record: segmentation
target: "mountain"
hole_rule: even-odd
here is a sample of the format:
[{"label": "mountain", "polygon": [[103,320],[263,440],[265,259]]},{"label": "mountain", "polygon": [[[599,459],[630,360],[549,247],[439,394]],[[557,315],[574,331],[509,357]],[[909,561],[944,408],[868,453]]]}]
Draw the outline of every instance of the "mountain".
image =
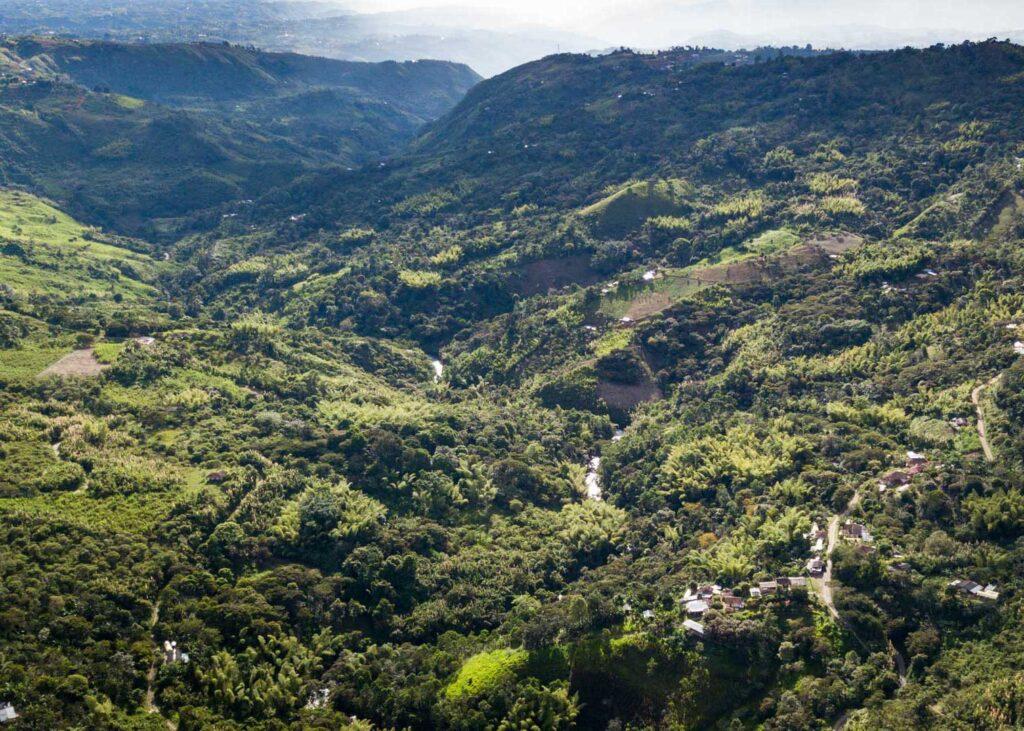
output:
[{"label": "mountain", "polygon": [[392,155],[412,138],[423,124],[449,109],[479,78],[466,67],[442,62],[364,64],[262,52],[225,45],[142,45],[15,38],[0,48],[9,75],[1,93],[5,110],[0,129],[6,153],[1,167],[8,181],[27,185],[65,202],[74,214],[130,233],[162,233],[183,215],[231,201],[250,199],[307,171],[326,165],[359,165]]},{"label": "mountain", "polygon": [[530,60],[559,51],[580,51],[607,46],[607,41],[566,30],[522,23],[516,17],[475,8],[428,8],[382,13],[356,13],[336,3],[270,2],[263,0],[206,0],[202,2],[95,0],[10,0],[0,12],[0,32],[15,35],[58,35],[134,42],[227,41],[273,50],[369,62],[441,59],[466,64],[487,77]]},{"label": "mountain", "polygon": [[[30,728],[331,729],[975,729],[1014,727],[1021,704],[1024,501],[1024,256],[1024,47],[997,41],[874,53],[820,53],[804,48],[550,56],[481,82],[402,150],[364,167],[298,166],[251,178],[261,194],[180,211],[158,241],[109,233],[69,210],[65,200],[4,186],[0,211],[0,710]],[[245,165],[278,160],[279,149],[246,103],[227,121],[215,84],[139,79],[180,109],[71,83],[68,73],[102,73],[108,49],[89,63],[5,51],[4,161],[58,160],[87,185],[102,171],[145,229],[168,200],[141,201],[133,178],[187,168],[193,175],[244,181]],[[244,100],[302,93],[311,72],[243,56]],[[133,152],[98,165],[85,140],[126,137]]]}]

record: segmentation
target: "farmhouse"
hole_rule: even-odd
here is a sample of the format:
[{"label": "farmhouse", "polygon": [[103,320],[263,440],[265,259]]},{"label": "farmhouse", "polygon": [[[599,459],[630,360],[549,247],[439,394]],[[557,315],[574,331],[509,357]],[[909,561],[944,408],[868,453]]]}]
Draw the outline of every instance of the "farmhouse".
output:
[{"label": "farmhouse", "polygon": [[806,566],[807,571],[811,576],[818,577],[823,575],[826,567],[825,563],[820,557],[815,557],[808,560]]},{"label": "farmhouse", "polygon": [[708,603],[700,598],[687,602],[685,606],[687,614],[701,616],[707,612],[710,608]]},{"label": "farmhouse", "polygon": [[873,538],[864,525],[848,520],[841,528],[841,532],[844,538],[849,540],[862,541],[868,543],[872,542]]},{"label": "farmhouse", "polygon": [[994,584],[990,584],[984,587],[974,581],[968,580],[952,580],[948,585],[962,592],[973,596],[991,601],[996,601],[999,597],[999,593]]}]

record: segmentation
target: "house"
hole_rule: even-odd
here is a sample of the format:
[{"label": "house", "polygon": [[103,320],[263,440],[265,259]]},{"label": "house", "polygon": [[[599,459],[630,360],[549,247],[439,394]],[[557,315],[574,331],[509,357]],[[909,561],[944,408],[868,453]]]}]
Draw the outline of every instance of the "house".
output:
[{"label": "house", "polygon": [[1024,342],[1016,341],[1013,345],[1014,352],[1018,355],[1024,355]]},{"label": "house", "polygon": [[709,605],[705,600],[699,599],[695,599],[686,603],[685,608],[688,615],[703,615],[710,609]]},{"label": "house", "polygon": [[138,344],[143,347],[147,347],[152,346],[155,342],[155,338],[150,336],[142,336],[134,338],[134,342]]},{"label": "house", "polygon": [[689,632],[699,636],[704,636],[704,626],[699,622],[688,619],[683,621],[683,627]]},{"label": "house", "polygon": [[15,710],[14,706],[10,702],[0,703],[0,723],[7,723],[13,721],[19,717]]},{"label": "house", "polygon": [[780,588],[790,589],[807,586],[807,581],[806,577],[800,576],[795,577],[780,577],[776,580]]},{"label": "house", "polygon": [[751,587],[749,590],[750,598],[760,598],[762,595],[760,588],[756,587]]},{"label": "house", "polygon": [[633,608],[630,602],[627,601],[623,603],[622,608],[622,612],[625,613],[631,613]]},{"label": "house", "polygon": [[815,577],[819,577],[824,574],[826,566],[825,562],[821,558],[815,557],[807,560],[806,568],[809,574]]},{"label": "house", "polygon": [[990,584],[984,587],[974,581],[968,580],[952,580],[948,585],[962,592],[980,598],[992,601],[998,600],[999,594],[994,584]]},{"label": "house", "polygon": [[779,584],[773,580],[763,581],[758,583],[758,587],[762,595],[769,595],[777,592],[779,588]]},{"label": "house", "polygon": [[866,528],[861,524],[849,520],[840,528],[843,537],[852,540],[867,542],[869,543],[873,541],[873,538]]},{"label": "house", "polygon": [[745,603],[742,597],[733,595],[732,593],[722,595],[721,599],[724,607],[730,610],[740,610],[745,607]]},{"label": "house", "polygon": [[648,609],[649,610],[645,610],[642,614],[642,618],[646,620],[650,620],[654,618],[654,616],[655,616],[653,611]]}]

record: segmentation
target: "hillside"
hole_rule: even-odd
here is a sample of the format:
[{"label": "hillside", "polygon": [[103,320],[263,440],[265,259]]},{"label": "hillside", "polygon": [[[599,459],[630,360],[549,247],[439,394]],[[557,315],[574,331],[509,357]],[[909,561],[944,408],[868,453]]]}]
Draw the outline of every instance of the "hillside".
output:
[{"label": "hillside", "polygon": [[0,50],[5,77],[0,89],[0,173],[7,182],[21,184],[66,203],[77,216],[128,233],[164,237],[190,215],[228,202],[252,199],[309,171],[331,165],[356,166],[392,155],[410,141],[423,124],[451,107],[478,78],[468,68],[446,63],[385,64],[346,63],[216,45],[140,45],[24,39],[5,42]]},{"label": "hillside", "polygon": [[132,44],[91,41],[73,41],[26,38],[12,41],[5,48],[35,71],[66,76],[69,80],[91,89],[98,87],[170,106],[188,107],[282,97],[309,91],[335,90],[394,107],[408,115],[411,128],[445,114],[481,78],[464,65],[433,61],[365,63],[348,62],[289,53],[267,53],[252,48],[222,44]]},{"label": "hillside", "polygon": [[[282,169],[251,202],[183,213],[160,246],[90,228],[59,202],[7,188],[0,196],[0,267],[11,281],[0,297],[0,702],[12,702],[26,728],[182,729],[747,729],[751,730],[1011,729],[1020,723],[1024,629],[1021,619],[1024,518],[1024,256],[1024,47],[995,42],[873,54],[774,54],[740,63],[715,51],[549,57],[480,84],[402,153],[361,169]],[[70,142],[103,134],[128,135],[157,170],[163,142],[139,136],[170,120],[192,120],[190,138],[219,144],[174,153],[200,174],[218,177],[259,147],[212,119],[58,81],[10,82],[9,124],[61,166],[96,155]],[[122,190],[144,164],[127,155],[109,163],[110,191]],[[141,226],[156,209],[138,201]],[[240,71],[256,85],[266,69]]]}]

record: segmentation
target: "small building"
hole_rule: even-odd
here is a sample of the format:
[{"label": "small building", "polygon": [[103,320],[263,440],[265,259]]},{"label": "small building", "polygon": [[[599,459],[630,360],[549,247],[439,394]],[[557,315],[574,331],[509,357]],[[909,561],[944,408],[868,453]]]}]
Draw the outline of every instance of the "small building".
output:
[{"label": "small building", "polygon": [[630,602],[627,601],[622,604],[622,612],[627,614],[632,612],[633,608]]},{"label": "small building", "polygon": [[704,636],[704,626],[699,622],[689,619],[683,621],[683,626],[687,632],[700,636]]},{"label": "small building", "polygon": [[0,705],[0,723],[7,723],[13,721],[19,717],[13,705],[9,702],[2,702]]},{"label": "small building", "polygon": [[1016,341],[1013,345],[1013,349],[1016,355],[1024,355],[1024,342]]},{"label": "small building", "polygon": [[648,620],[654,619],[655,613],[649,609],[644,611],[641,615],[643,619]]},{"label": "small building", "polygon": [[751,587],[749,590],[750,597],[755,599],[761,597],[762,595],[761,589],[758,587]]},{"label": "small building", "polygon": [[778,577],[777,582],[780,588],[790,589],[807,586],[807,581],[806,577],[800,576],[794,577]]},{"label": "small building", "polygon": [[216,485],[225,482],[227,478],[227,473],[218,469],[217,471],[213,471],[207,474],[206,479],[208,483]]},{"label": "small building", "polygon": [[768,595],[776,593],[779,589],[779,584],[774,580],[767,581],[759,581],[758,586],[762,595]]},{"label": "small building", "polygon": [[864,525],[852,521],[848,521],[841,527],[842,537],[852,540],[867,542],[872,542],[873,538]]},{"label": "small building", "polygon": [[685,607],[687,614],[701,616],[709,610],[709,605],[704,599],[695,599],[686,603]]},{"label": "small building", "polygon": [[723,607],[730,610],[742,610],[745,606],[744,599],[731,593],[723,594],[721,598]]},{"label": "small building", "polygon": [[818,577],[822,576],[825,572],[826,566],[825,562],[819,557],[815,557],[808,560],[806,566],[807,571],[811,576]]},{"label": "small building", "polygon": [[971,580],[953,580],[948,585],[962,592],[980,598],[992,601],[998,600],[999,594],[994,584],[983,586]]},{"label": "small building", "polygon": [[922,464],[926,464],[928,461],[925,455],[912,450],[906,452],[906,462],[907,466]]}]

